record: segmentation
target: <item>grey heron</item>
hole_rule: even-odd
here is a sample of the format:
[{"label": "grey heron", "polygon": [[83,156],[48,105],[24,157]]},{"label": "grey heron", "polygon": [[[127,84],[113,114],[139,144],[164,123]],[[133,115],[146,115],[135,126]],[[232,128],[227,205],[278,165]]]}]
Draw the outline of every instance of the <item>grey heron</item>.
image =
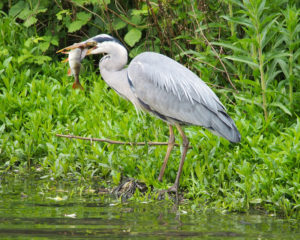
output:
[{"label": "grey heron", "polygon": [[128,54],[126,49],[121,42],[109,35],[105,34],[100,34],[85,41],[72,45],[62,50],[69,50],[79,48],[85,49],[89,46],[94,46],[88,50],[87,55],[92,54],[105,54],[101,59],[99,63],[100,73],[105,82],[121,96],[132,102],[137,109],[141,109],[148,112],[164,121],[168,124],[170,134],[166,153],[158,179],[160,182],[162,180],[167,163],[175,142],[173,127],[176,126],[182,138],[182,149],[181,158],[175,182],[169,191],[178,193],[180,178],[184,162],[189,146],[189,141],[182,128],[185,125],[194,125],[204,127],[216,135],[220,136],[234,143],[240,142],[241,136],[234,122],[226,112],[225,108],[216,95],[199,77],[187,68],[174,60],[164,55],[153,52],[144,52],[136,56],[127,67],[125,67],[128,61]]}]

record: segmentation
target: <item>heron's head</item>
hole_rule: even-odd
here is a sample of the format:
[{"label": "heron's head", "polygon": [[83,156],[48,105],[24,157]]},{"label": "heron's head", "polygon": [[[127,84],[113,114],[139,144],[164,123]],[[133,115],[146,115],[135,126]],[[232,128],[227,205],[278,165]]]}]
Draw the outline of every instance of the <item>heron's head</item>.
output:
[{"label": "heron's head", "polygon": [[58,52],[68,53],[68,51],[73,49],[80,48],[88,51],[83,51],[85,56],[81,56],[83,60],[83,58],[88,55],[95,54],[105,54],[110,56],[108,57],[104,57],[100,60],[99,65],[100,68],[100,64],[107,69],[112,70],[119,70],[123,68],[126,64],[128,59],[128,55],[126,49],[121,42],[109,35],[105,34],[101,34],[79,43],[76,43],[70,46],[60,50]]},{"label": "heron's head", "polygon": [[105,34],[101,34],[85,41],[88,42],[92,42],[96,45],[95,46],[89,49],[87,53],[87,55],[94,54],[108,53],[109,54],[113,53],[116,51],[120,52],[125,51],[127,55],[127,53],[126,49],[120,41],[113,37],[109,35]]},{"label": "heron's head", "polygon": [[58,51],[59,52],[63,52],[69,50],[75,49],[77,48],[88,49],[86,55],[97,54],[105,53],[112,54],[117,51],[120,53],[120,52],[124,52],[127,54],[126,48],[123,45],[120,41],[113,37],[109,35],[105,34],[100,34],[84,41],[79,43],[76,43],[72,45]]}]

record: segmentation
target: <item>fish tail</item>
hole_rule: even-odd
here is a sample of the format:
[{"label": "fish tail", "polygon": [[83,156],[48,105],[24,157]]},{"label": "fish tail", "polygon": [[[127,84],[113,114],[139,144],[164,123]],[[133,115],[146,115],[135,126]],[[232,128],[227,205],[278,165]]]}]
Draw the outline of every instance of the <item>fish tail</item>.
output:
[{"label": "fish tail", "polygon": [[84,90],[83,86],[79,83],[81,82],[75,81],[73,84],[72,88],[75,89],[79,89]]}]

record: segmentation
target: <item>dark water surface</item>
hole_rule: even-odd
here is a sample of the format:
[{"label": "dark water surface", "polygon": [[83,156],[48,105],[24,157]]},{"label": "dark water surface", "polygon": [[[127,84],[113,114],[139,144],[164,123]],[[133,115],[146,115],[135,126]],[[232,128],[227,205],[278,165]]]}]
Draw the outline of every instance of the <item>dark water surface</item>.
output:
[{"label": "dark water surface", "polygon": [[42,180],[38,177],[11,177],[6,176],[0,178],[0,239],[116,239],[120,238],[131,239],[300,239],[299,221],[286,220],[264,215],[234,214],[235,213],[222,214],[211,211],[191,211],[190,203],[175,207],[170,201],[131,201],[124,203],[108,194],[100,194],[93,191],[98,187],[88,189],[87,185],[83,186],[75,182],[64,182],[56,183],[46,178]]}]

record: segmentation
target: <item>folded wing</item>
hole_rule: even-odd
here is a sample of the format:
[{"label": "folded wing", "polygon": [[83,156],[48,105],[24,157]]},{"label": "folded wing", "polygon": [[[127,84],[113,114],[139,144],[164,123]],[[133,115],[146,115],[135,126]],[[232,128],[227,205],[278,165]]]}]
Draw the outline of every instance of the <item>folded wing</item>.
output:
[{"label": "folded wing", "polygon": [[198,76],[182,65],[172,59],[160,54],[151,52],[146,52],[135,57],[128,67],[128,80],[135,95],[142,106],[155,115],[170,123],[179,122],[177,123],[203,126],[213,132],[214,134],[222,136],[232,142],[240,142],[240,135],[233,121],[228,115],[225,108],[215,94]]}]

